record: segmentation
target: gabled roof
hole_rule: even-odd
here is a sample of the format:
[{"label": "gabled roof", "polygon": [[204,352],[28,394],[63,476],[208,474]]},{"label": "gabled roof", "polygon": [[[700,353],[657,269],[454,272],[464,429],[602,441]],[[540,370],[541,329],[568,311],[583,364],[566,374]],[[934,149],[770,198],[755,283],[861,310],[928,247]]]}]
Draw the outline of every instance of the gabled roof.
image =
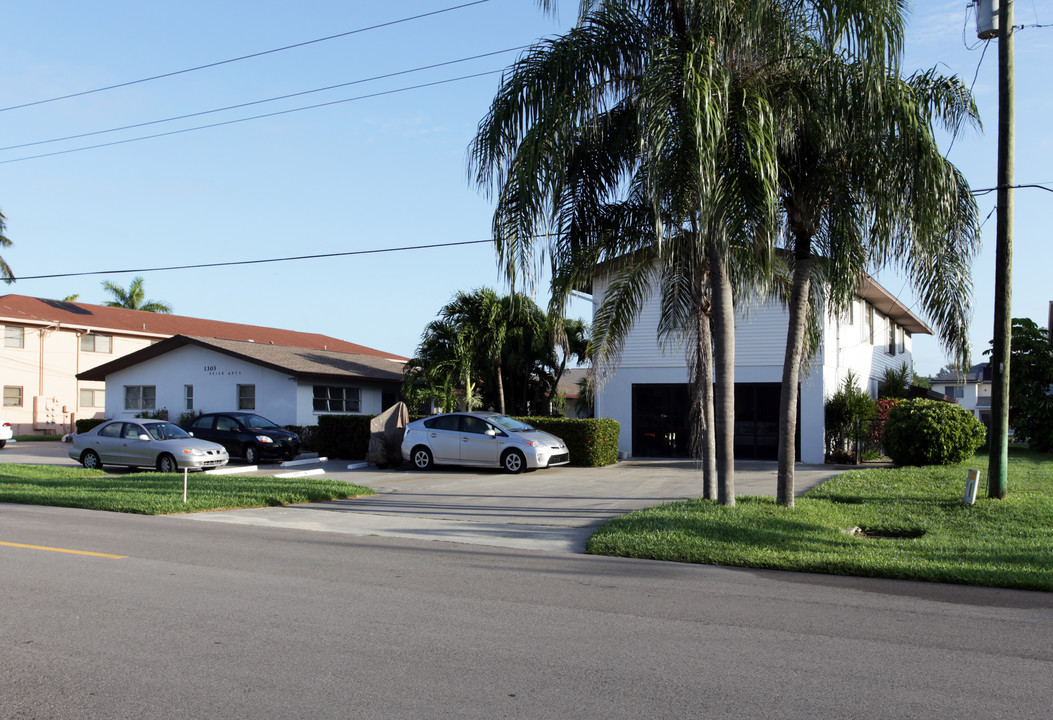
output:
[{"label": "gabled roof", "polygon": [[156,313],[75,302],[52,300],[16,295],[0,295],[0,324],[11,322],[29,325],[50,326],[112,334],[121,334],[151,337],[169,337],[178,335],[254,342],[259,345],[272,345],[347,353],[406,361],[404,357],[323,335],[167,314]]},{"label": "gabled roof", "polygon": [[[887,317],[891,318],[896,324],[912,334],[934,334],[932,329],[919,317],[897,299],[870,276],[865,276],[856,292],[857,295],[868,302]],[[596,278],[608,273],[617,273],[627,261],[627,255],[600,262],[594,269],[593,276],[583,283],[579,290],[586,294],[592,294],[592,286]],[[787,251],[780,250],[776,252],[783,253]]]},{"label": "gabled roof", "polygon": [[954,371],[950,372],[943,372],[932,378],[931,382],[945,384],[950,383],[961,384],[959,383],[973,384],[985,382],[992,382],[992,371],[988,362],[972,365],[964,375]]},{"label": "gabled roof", "polygon": [[352,379],[387,382],[402,382],[403,361],[374,356],[300,347],[292,347],[222,339],[177,335],[78,374],[78,380],[104,381],[109,374],[144,362],[184,346],[195,346],[211,350],[299,378],[337,379],[344,380]]}]

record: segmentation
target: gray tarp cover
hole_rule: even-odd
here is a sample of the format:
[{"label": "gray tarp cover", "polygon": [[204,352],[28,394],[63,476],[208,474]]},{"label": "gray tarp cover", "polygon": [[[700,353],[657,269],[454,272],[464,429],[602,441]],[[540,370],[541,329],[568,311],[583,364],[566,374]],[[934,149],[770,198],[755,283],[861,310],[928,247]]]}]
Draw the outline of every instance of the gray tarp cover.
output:
[{"label": "gray tarp cover", "polygon": [[378,466],[397,465],[401,463],[401,445],[404,434],[405,427],[408,421],[408,409],[404,402],[399,402],[372,419],[370,423],[370,439],[365,460]]}]

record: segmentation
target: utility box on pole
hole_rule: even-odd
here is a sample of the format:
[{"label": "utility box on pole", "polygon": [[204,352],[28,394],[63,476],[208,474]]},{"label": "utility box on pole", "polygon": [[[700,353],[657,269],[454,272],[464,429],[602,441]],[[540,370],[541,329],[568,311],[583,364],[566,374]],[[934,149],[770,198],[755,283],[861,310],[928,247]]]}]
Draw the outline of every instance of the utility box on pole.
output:
[{"label": "utility box on pole", "polygon": [[996,38],[999,32],[999,0],[975,0],[977,33],[978,37],[986,40]]}]

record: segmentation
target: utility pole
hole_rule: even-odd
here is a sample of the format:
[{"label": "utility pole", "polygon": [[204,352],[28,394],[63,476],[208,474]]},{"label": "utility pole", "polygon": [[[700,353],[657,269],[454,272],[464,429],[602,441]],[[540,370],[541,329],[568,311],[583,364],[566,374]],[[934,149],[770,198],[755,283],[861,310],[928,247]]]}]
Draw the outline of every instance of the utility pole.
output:
[{"label": "utility pole", "polygon": [[992,362],[992,425],[989,436],[990,448],[988,475],[988,498],[1003,499],[1007,496],[1008,428],[1012,323],[1011,307],[1012,285],[1013,186],[1014,180],[1015,127],[1013,47],[1013,0],[993,0],[998,6],[997,14],[999,51],[999,85],[997,212],[994,324]]}]

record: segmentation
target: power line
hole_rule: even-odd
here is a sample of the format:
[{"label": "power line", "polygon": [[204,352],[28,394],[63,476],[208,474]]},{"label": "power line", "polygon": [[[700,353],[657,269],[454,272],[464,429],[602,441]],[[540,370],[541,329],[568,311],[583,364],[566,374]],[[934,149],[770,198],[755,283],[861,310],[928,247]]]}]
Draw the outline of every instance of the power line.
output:
[{"label": "power line", "polygon": [[338,105],[344,103],[389,95],[471,79],[498,74],[504,70],[493,70],[437,81],[363,95],[354,97],[242,118],[132,138],[76,148],[4,160],[0,160],[1,165],[113,146],[185,133],[246,122],[252,120],[274,117],[309,110]]},{"label": "power line", "polygon": [[111,275],[193,269],[238,266],[318,259],[388,253],[427,249],[442,248],[492,243],[492,238],[483,240],[466,241],[366,250],[286,257],[173,266],[151,267],[132,269],[124,269],[53,274],[17,277],[13,280],[35,280],[100,275]]},{"label": "power line", "polygon": [[310,45],[416,20],[489,2],[489,0],[475,0],[467,3],[400,19],[386,22],[337,34],[237,57],[121,83],[51,98],[0,108],[0,112],[4,112],[83,96],[189,73],[233,63]]},{"label": "power line", "polygon": [[63,137],[18,144],[4,147],[0,147],[0,151],[5,151],[89,137],[208,115],[317,93],[424,71],[521,50],[530,46],[519,46],[511,48],[413,68],[370,77],[324,87],[207,110],[101,130],[76,134]]}]

